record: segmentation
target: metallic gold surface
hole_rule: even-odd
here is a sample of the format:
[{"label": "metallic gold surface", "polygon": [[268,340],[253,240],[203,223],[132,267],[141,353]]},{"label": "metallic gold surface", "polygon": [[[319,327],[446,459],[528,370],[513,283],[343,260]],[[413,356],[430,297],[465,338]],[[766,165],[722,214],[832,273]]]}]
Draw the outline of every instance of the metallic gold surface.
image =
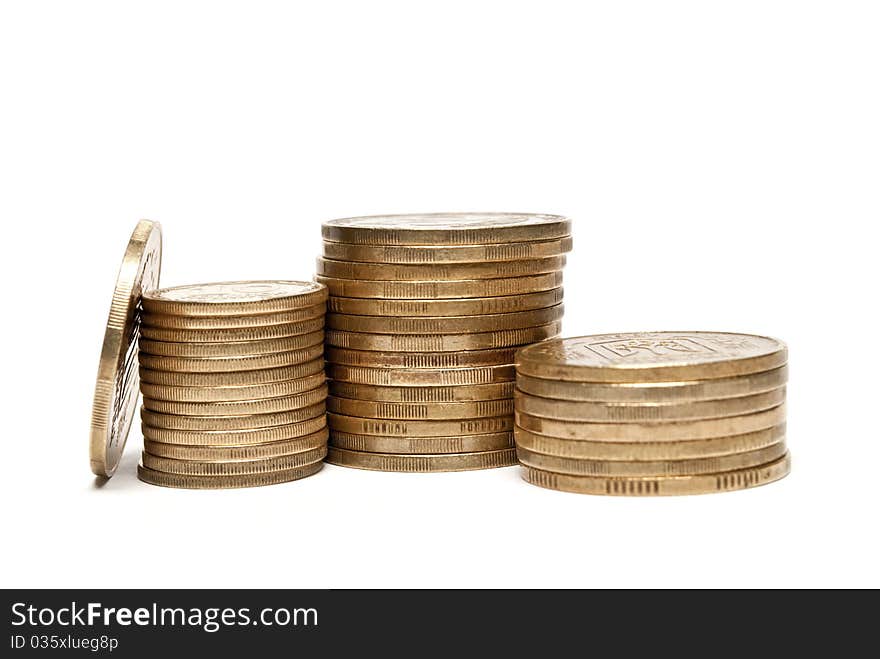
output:
[{"label": "metallic gold surface", "polygon": [[158,287],[161,264],[161,229],[159,223],[143,220],[136,225],[129,241],[117,276],[103,341],[97,374],[91,418],[89,448],[91,470],[98,476],[111,477],[118,466],[136,409],[138,393],[138,371],[136,367],[136,350],[140,324],[139,309],[142,294]]},{"label": "metallic gold surface", "polygon": [[347,261],[394,264],[436,264],[489,262],[537,259],[559,256],[572,250],[572,237],[566,237],[548,241],[456,246],[365,246],[325,241],[323,245],[323,256],[328,259]]},{"label": "metallic gold surface", "polygon": [[471,316],[518,312],[555,306],[563,301],[564,294],[562,288],[520,295],[479,298],[466,298],[439,300],[392,300],[353,298],[333,296],[328,301],[328,311],[342,314],[373,316],[422,317]]},{"label": "metallic gold surface", "polygon": [[507,296],[554,289],[562,286],[563,280],[561,271],[547,274],[512,278],[447,281],[374,281],[339,279],[320,276],[316,276],[317,281],[327,286],[332,296],[392,299],[438,299]]},{"label": "metallic gold surface", "polygon": [[326,345],[357,350],[376,351],[420,352],[448,352],[506,348],[527,345],[558,335],[561,329],[561,324],[557,322],[540,327],[469,334],[444,335],[440,334],[404,335],[373,334],[327,330],[325,337]]},{"label": "metallic gold surface", "polygon": [[307,407],[289,411],[265,414],[221,416],[182,416],[152,412],[145,409],[141,409],[141,417],[144,424],[158,428],[200,431],[229,431],[262,428],[297,423],[324,415],[326,408],[324,402]]},{"label": "metallic gold surface", "polygon": [[379,386],[437,386],[485,384],[512,381],[515,376],[515,369],[512,365],[450,369],[388,369],[357,367],[334,364],[327,364],[327,374],[331,379],[362,384],[371,384]]},{"label": "metallic gold surface", "polygon": [[790,456],[787,454],[781,458],[762,466],[713,474],[693,476],[614,478],[566,475],[525,467],[523,477],[527,482],[544,488],[578,493],[609,495],[644,496],[682,495],[724,492],[750,488],[776,481],[788,475],[791,465]]},{"label": "metallic gold surface", "polygon": [[514,426],[513,419],[509,416],[452,420],[397,420],[357,417],[328,413],[327,418],[330,430],[356,434],[407,437],[440,437],[511,432]]},{"label": "metallic gold surface", "polygon": [[315,433],[298,438],[261,444],[225,447],[221,446],[190,446],[175,444],[171,444],[149,440],[144,440],[144,450],[152,455],[183,460],[223,461],[238,460],[255,460],[299,453],[325,447],[329,437],[329,433],[326,428]]},{"label": "metallic gold surface", "polygon": [[326,460],[331,464],[370,470],[400,472],[412,472],[419,473],[476,470],[512,466],[516,464],[515,449],[506,449],[494,451],[453,454],[409,455],[359,452],[330,447]]},{"label": "metallic gold surface", "polygon": [[143,326],[142,334],[144,338],[156,341],[187,343],[227,343],[263,341],[301,335],[321,331],[324,326],[324,316],[293,323],[250,327],[240,327],[225,329],[169,329]]},{"label": "metallic gold surface", "polygon": [[331,397],[327,402],[328,412],[350,416],[381,419],[426,420],[433,419],[474,419],[509,415],[513,414],[514,406],[513,399],[447,403],[436,402],[416,403],[404,403],[364,401],[345,398]]},{"label": "metallic gold surface", "polygon": [[272,383],[304,377],[323,372],[324,368],[324,362],[323,357],[312,361],[296,365],[277,368],[263,368],[249,371],[198,373],[161,371],[140,367],[140,377],[142,382],[160,385],[198,387],[233,387]]},{"label": "metallic gold surface", "polygon": [[230,357],[278,353],[301,349],[323,343],[324,337],[324,332],[320,330],[311,333],[273,339],[226,343],[185,343],[156,341],[143,338],[139,341],[139,346],[142,353],[159,356],[197,358]]},{"label": "metallic gold surface", "polygon": [[243,282],[223,282],[173,287],[153,291],[143,299],[143,309],[150,314],[192,316],[249,315],[275,313],[320,305],[327,299],[327,290],[313,282],[283,281],[247,281]]},{"label": "metallic gold surface", "polygon": [[322,276],[344,279],[363,280],[425,281],[487,279],[526,276],[553,272],[564,269],[566,257],[561,255],[541,259],[449,264],[387,264],[365,263],[318,258],[317,263],[317,273]]},{"label": "metallic gold surface", "polygon": [[145,396],[143,400],[144,407],[148,410],[165,414],[201,416],[225,416],[259,414],[281,412],[299,409],[323,402],[327,396],[327,386],[323,385],[315,389],[292,395],[272,398],[215,402],[177,402],[151,399]]},{"label": "metallic gold surface", "polygon": [[492,451],[506,449],[515,447],[513,433],[507,432],[471,435],[459,435],[452,437],[401,437],[366,435],[333,431],[331,435],[331,445],[337,448],[362,452],[402,454],[442,454]]},{"label": "metallic gold surface", "polygon": [[516,348],[475,351],[417,353],[413,352],[388,352],[351,350],[329,346],[325,351],[325,359],[331,363],[355,366],[363,366],[375,368],[428,368],[432,369],[445,368],[459,368],[479,366],[512,364]]},{"label": "metallic gold surface", "polygon": [[279,471],[273,471],[260,474],[253,474],[222,476],[206,476],[171,474],[150,469],[139,464],[138,469],[138,478],[144,482],[155,485],[175,488],[194,489],[222,489],[252,487],[283,483],[301,479],[312,475],[320,471],[324,463],[320,461],[306,466]]},{"label": "metallic gold surface", "polygon": [[182,403],[215,403],[227,401],[242,401],[290,396],[321,387],[327,381],[323,371],[301,378],[247,386],[188,387],[184,386],[156,385],[141,382],[141,390],[144,397],[155,400]]},{"label": "metallic gold surface", "polygon": [[141,426],[145,440],[185,446],[231,447],[249,446],[297,439],[318,432],[326,427],[326,417],[322,414],[304,421],[267,427],[238,430],[199,431],[158,428],[147,425]]},{"label": "metallic gold surface", "polygon": [[160,314],[144,312],[142,320],[144,325],[158,328],[190,330],[214,330],[244,328],[251,328],[270,325],[280,325],[298,323],[322,317],[326,311],[326,303],[322,302],[316,305],[302,308],[271,313],[264,313],[252,315],[196,316]]},{"label": "metallic gold surface", "polygon": [[139,360],[142,367],[159,371],[193,373],[235,372],[277,368],[304,364],[321,358],[323,354],[323,345],[319,344],[310,347],[286,352],[232,357],[194,358],[156,356],[140,352]]},{"label": "metallic gold surface", "polygon": [[329,381],[329,394],[338,397],[385,402],[412,403],[435,402],[461,402],[491,400],[496,400],[513,397],[514,382],[476,385],[404,387],[379,386],[364,384],[359,384],[336,381]]},{"label": "metallic gold surface", "polygon": [[327,453],[327,447],[322,446],[305,452],[255,460],[213,461],[182,460],[151,455],[145,452],[142,456],[142,464],[144,468],[167,473],[186,475],[220,476],[252,474],[259,474],[303,467],[323,460]]},{"label": "metallic gold surface", "polygon": [[564,313],[564,306],[560,304],[550,308],[519,312],[478,316],[409,318],[397,317],[357,316],[332,313],[327,315],[327,328],[334,330],[383,334],[468,334],[513,329],[521,329],[550,324],[561,320]]}]

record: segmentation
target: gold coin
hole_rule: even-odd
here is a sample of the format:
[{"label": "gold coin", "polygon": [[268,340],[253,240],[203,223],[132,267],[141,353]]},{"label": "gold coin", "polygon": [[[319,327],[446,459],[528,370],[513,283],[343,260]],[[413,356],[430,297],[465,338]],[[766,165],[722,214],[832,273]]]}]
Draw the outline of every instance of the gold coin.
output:
[{"label": "gold coin", "polygon": [[608,384],[562,381],[534,378],[518,373],[517,380],[518,388],[525,393],[546,398],[569,401],[587,401],[617,403],[681,403],[686,401],[715,400],[745,396],[773,390],[785,385],[788,380],[788,366],[783,366],[772,370],[729,378],[721,378],[709,380],[654,383]]},{"label": "gold coin", "polygon": [[312,475],[320,471],[324,463],[320,461],[303,467],[257,474],[232,475],[228,476],[206,476],[170,474],[145,468],[142,464],[138,466],[138,478],[142,481],[150,484],[168,487],[190,489],[222,489],[252,487],[276,484],[298,480]]},{"label": "gold coin", "polygon": [[294,323],[253,327],[242,327],[227,329],[168,329],[144,326],[142,330],[142,336],[148,340],[181,343],[247,343],[310,334],[321,331],[324,327],[325,319],[321,317]]},{"label": "gold coin", "polygon": [[158,287],[161,263],[161,229],[158,223],[142,220],[136,226],[129,241],[117,276],[103,341],[97,374],[91,418],[89,448],[91,469],[96,475],[110,478],[116,470],[124,448],[136,408],[138,393],[138,372],[135,367],[139,326],[138,308],[142,293]]},{"label": "gold coin", "polygon": [[348,433],[333,431],[330,443],[336,448],[362,452],[404,454],[444,454],[492,451],[512,448],[514,444],[513,434],[509,432],[469,435],[459,435],[452,437],[391,437]]},{"label": "gold coin", "polygon": [[296,423],[321,416],[325,413],[326,407],[323,402],[308,407],[282,412],[263,414],[220,416],[186,416],[172,415],[153,412],[142,408],[141,413],[142,422],[149,426],[168,429],[202,431],[229,431],[262,428]]},{"label": "gold coin", "polygon": [[513,382],[467,386],[390,387],[329,381],[329,394],[338,397],[385,402],[414,403],[445,402],[462,402],[505,399],[513,397],[514,387]]},{"label": "gold coin", "polygon": [[243,460],[216,462],[187,460],[181,460],[156,456],[145,452],[142,456],[142,464],[145,468],[166,473],[185,475],[218,476],[256,474],[286,470],[306,466],[322,460],[327,453],[327,447],[320,447],[306,452],[256,460]]},{"label": "gold coin", "polygon": [[317,306],[326,301],[327,293],[325,288],[313,282],[285,281],[247,281],[243,282],[224,282],[173,287],[153,291],[143,299],[143,308],[146,313],[155,314],[189,316],[254,315],[287,311]]},{"label": "gold coin", "polygon": [[292,366],[277,368],[270,368],[247,371],[201,373],[161,371],[140,367],[140,381],[152,384],[174,386],[199,387],[233,387],[273,383],[306,377],[324,371],[324,359],[320,358],[309,362]]},{"label": "gold coin", "polygon": [[516,277],[554,272],[564,269],[567,258],[563,255],[541,259],[450,264],[382,264],[341,261],[319,258],[317,262],[318,275],[342,279],[410,281],[489,279],[497,278]]},{"label": "gold coin", "polygon": [[758,450],[785,440],[786,427],[784,423],[773,427],[745,434],[707,439],[680,441],[656,441],[610,442],[562,439],[540,435],[515,427],[516,445],[528,450],[548,455],[586,460],[628,461],[677,460],[715,457]]},{"label": "gold coin", "polygon": [[145,398],[181,403],[217,403],[227,401],[237,401],[276,398],[298,394],[322,386],[327,379],[321,372],[302,378],[264,384],[235,387],[195,387],[160,385],[141,383],[141,390]]},{"label": "gold coin", "polygon": [[151,399],[145,396],[143,402],[145,408],[151,411],[167,414],[194,416],[224,416],[262,414],[288,411],[310,406],[323,401],[327,398],[327,388],[326,384],[315,389],[292,395],[273,398],[215,402],[179,402]]},{"label": "gold coin", "polygon": [[327,417],[330,430],[356,434],[388,436],[429,437],[441,437],[461,435],[486,434],[512,431],[514,426],[512,417],[508,416],[501,417],[468,419],[415,421],[365,418],[328,413]]},{"label": "gold coin", "polygon": [[254,445],[222,447],[202,446],[189,446],[165,443],[148,440],[144,440],[144,448],[146,452],[156,456],[185,460],[222,461],[239,460],[254,460],[289,455],[326,447],[329,435],[326,428],[315,433],[298,438]]},{"label": "gold coin", "polygon": [[328,412],[351,416],[384,419],[422,420],[435,419],[471,419],[513,415],[514,404],[512,399],[451,403],[404,403],[365,401],[332,397],[327,400]]},{"label": "gold coin", "polygon": [[260,327],[261,326],[291,324],[319,318],[326,313],[326,302],[299,309],[245,316],[186,316],[159,314],[143,312],[142,317],[142,324],[156,328],[194,330],[213,330]]},{"label": "gold coin", "polygon": [[374,281],[339,279],[316,276],[317,281],[327,286],[332,296],[393,299],[435,299],[504,296],[531,293],[561,287],[563,282],[562,271],[546,274],[511,278],[447,281]]},{"label": "gold coin", "polygon": [[376,368],[456,368],[491,365],[512,364],[516,348],[490,350],[441,353],[390,352],[350,350],[342,348],[328,347],[325,352],[325,359],[329,362],[354,366],[364,366]]},{"label": "gold coin", "polygon": [[232,357],[198,358],[169,357],[150,355],[142,352],[139,356],[139,360],[142,367],[155,370],[176,372],[199,373],[233,372],[293,366],[313,361],[322,357],[324,349],[322,343],[304,349],[278,353]]},{"label": "gold coin", "polygon": [[325,241],[365,245],[473,245],[551,239],[569,236],[571,232],[571,221],[565,217],[543,214],[507,213],[434,213],[430,214],[417,214],[355,217],[332,220],[322,223],[322,236]]},{"label": "gold coin", "polygon": [[516,373],[513,365],[449,369],[387,369],[358,367],[335,364],[327,364],[327,375],[332,379],[355,383],[382,386],[440,386],[485,384],[512,381]]},{"label": "gold coin", "polygon": [[250,341],[227,343],[182,343],[155,341],[142,338],[139,342],[140,351],[151,355],[171,357],[204,358],[242,356],[278,353],[301,349],[323,343],[324,337],[323,330],[311,333],[261,341]]},{"label": "gold coin", "polygon": [[785,401],[785,387],[771,391],[743,397],[694,402],[652,404],[646,403],[632,404],[597,403],[585,401],[560,401],[536,397],[518,392],[515,397],[517,410],[529,415],[557,420],[615,423],[644,423],[709,419],[744,415],[776,407]]},{"label": "gold coin", "polygon": [[524,479],[531,484],[550,489],[585,494],[643,496],[681,495],[713,493],[745,489],[769,483],[785,477],[790,471],[790,457],[787,452],[783,457],[761,466],[714,474],[687,476],[614,478],[566,475],[540,470],[530,467],[524,467]]},{"label": "gold coin", "polygon": [[520,374],[538,378],[605,383],[648,383],[725,378],[770,370],[784,365],[787,360],[787,350],[784,344],[772,338],[741,334],[705,332],[646,332],[642,333],[608,334],[554,340],[522,349],[516,358]]},{"label": "gold coin", "polygon": [[512,466],[517,464],[515,449],[505,449],[493,451],[452,454],[410,455],[358,452],[330,447],[326,460],[329,464],[371,470],[397,472],[413,472],[418,473],[475,470]]},{"label": "gold coin", "polygon": [[751,414],[717,419],[656,423],[598,423],[551,420],[532,416],[519,412],[515,413],[517,425],[528,431],[548,436],[573,440],[616,441],[624,442],[643,441],[679,441],[727,436],[753,432],[781,424],[785,421],[785,404],[771,409]]},{"label": "gold coin", "polygon": [[324,241],[323,256],[328,259],[361,262],[393,264],[436,264],[511,261],[539,259],[558,256],[572,250],[572,237],[567,237],[548,241],[456,246],[366,246]]},{"label": "gold coin", "polygon": [[256,445],[296,439],[316,433],[326,427],[326,415],[322,415],[304,421],[270,427],[239,430],[195,431],[160,428],[143,425],[142,430],[145,441],[149,441],[186,446],[235,447]]},{"label": "gold coin", "polygon": [[477,333],[510,329],[520,329],[544,325],[561,320],[564,313],[564,306],[560,304],[546,309],[482,316],[441,317],[425,318],[409,318],[366,316],[355,316],[331,313],[327,315],[327,325],[328,329],[356,332],[387,334],[428,334],[437,333],[448,334]]},{"label": "gold coin", "polygon": [[399,335],[377,334],[328,330],[325,335],[325,345],[357,350],[374,351],[419,352],[448,352],[506,348],[527,345],[559,335],[561,324],[557,322],[539,327],[468,334],[447,335],[437,334],[415,335]]},{"label": "gold coin", "polygon": [[628,477],[685,476],[718,473],[759,466],[780,458],[787,452],[784,441],[771,446],[749,452],[708,458],[662,461],[632,461],[582,460],[539,454],[518,446],[517,453],[519,460],[523,465],[544,471],[562,474],[603,477]]},{"label": "gold coin", "polygon": [[551,307],[563,302],[563,288],[556,288],[547,291],[518,295],[481,298],[466,298],[439,300],[390,300],[338,297],[331,297],[328,302],[328,312],[367,316],[428,317],[471,316],[511,313]]}]

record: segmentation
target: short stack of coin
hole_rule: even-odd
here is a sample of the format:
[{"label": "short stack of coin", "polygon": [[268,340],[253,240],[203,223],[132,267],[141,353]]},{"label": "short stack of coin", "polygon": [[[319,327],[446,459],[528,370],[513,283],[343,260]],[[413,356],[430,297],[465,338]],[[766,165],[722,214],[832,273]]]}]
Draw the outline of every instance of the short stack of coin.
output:
[{"label": "short stack of coin", "polygon": [[558,335],[563,312],[562,269],[571,246],[570,221],[558,216],[518,214],[438,214],[352,218],[323,224],[324,251],[318,262],[318,280],[330,289],[326,356],[330,388],[328,403],[330,436],[329,463],[366,469],[414,472],[455,471],[509,466],[516,463],[513,432],[514,349]]},{"label": "short stack of coin", "polygon": [[157,485],[187,488],[228,488],[274,484],[303,478],[320,470],[327,450],[326,405],[327,390],[324,373],[323,344],[327,289],[313,282],[264,281],[260,282],[229,282],[160,289],[143,294],[139,352],[144,450],[138,472],[140,480]]},{"label": "short stack of coin", "polygon": [[707,332],[654,332],[600,335],[552,340],[522,349],[517,355],[516,431],[517,452],[527,481],[546,488],[581,493],[615,495],[673,495],[721,492],[759,486],[785,477],[791,468],[785,440],[785,402],[787,375],[787,348],[775,339],[751,335]]}]

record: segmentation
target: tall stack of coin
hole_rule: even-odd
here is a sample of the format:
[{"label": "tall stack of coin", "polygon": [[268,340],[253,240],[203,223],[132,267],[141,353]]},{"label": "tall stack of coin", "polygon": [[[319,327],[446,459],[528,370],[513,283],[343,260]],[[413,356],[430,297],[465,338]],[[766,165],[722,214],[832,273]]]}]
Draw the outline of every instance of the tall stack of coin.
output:
[{"label": "tall stack of coin", "polygon": [[753,335],[701,332],[655,332],[599,335],[549,341],[522,349],[517,355],[516,434],[517,451],[528,482],[551,489],[594,494],[623,495],[669,495],[719,492],[749,488],[777,480],[788,474],[791,462],[785,441],[785,402],[787,375],[787,348],[777,340]]},{"label": "tall stack of coin", "polygon": [[571,246],[570,221],[557,215],[495,214],[443,214],[369,217],[329,221],[323,225],[324,248],[316,279],[330,289],[326,356],[330,388],[328,403],[330,434],[329,463],[386,471],[455,471],[515,465],[513,434],[514,349],[558,335],[562,316],[562,269]]},{"label": "tall stack of coin", "polygon": [[145,446],[138,472],[140,480],[157,485],[188,488],[221,488],[265,485],[303,478],[320,470],[327,450],[326,401],[323,349],[327,291],[321,283],[289,281],[215,283],[162,289],[144,293],[139,357],[141,389],[143,395],[142,424]]}]

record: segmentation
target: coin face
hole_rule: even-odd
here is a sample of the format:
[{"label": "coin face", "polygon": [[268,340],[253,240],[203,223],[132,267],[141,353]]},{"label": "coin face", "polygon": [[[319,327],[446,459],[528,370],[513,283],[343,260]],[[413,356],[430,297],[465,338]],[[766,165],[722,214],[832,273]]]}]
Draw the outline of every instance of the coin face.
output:
[{"label": "coin face", "polygon": [[656,382],[674,379],[695,380],[729,377],[773,369],[787,363],[787,350],[784,344],[772,338],[744,334],[699,332],[647,332],[641,333],[607,334],[554,340],[522,349],[517,356],[519,372],[531,377],[565,380],[599,382]]},{"label": "coin face", "polygon": [[118,275],[104,336],[95,389],[90,435],[90,462],[92,471],[98,476],[111,477],[118,466],[136,408],[138,392],[137,343],[139,328],[139,306],[142,294],[153,290],[158,286],[161,266],[161,229],[158,223],[142,220],[135,227],[126,250]]},{"label": "coin face", "polygon": [[155,314],[212,315],[246,315],[250,313],[273,313],[312,306],[326,300],[327,292],[322,286],[314,282],[292,281],[241,281],[179,286],[154,291],[144,299],[144,309]]},{"label": "coin face", "polygon": [[436,213],[345,218],[325,222],[322,227],[322,236],[328,241],[368,245],[415,245],[448,244],[452,245],[483,244],[549,239],[567,236],[571,233],[571,222],[567,218],[553,215],[518,213]]}]

